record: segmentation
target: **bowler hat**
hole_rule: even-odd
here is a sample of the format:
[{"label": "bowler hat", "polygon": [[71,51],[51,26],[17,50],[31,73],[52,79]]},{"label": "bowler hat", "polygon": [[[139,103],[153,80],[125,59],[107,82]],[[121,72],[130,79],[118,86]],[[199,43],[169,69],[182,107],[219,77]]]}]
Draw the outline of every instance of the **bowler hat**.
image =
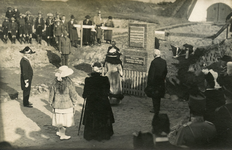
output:
[{"label": "bowler hat", "polygon": [[88,15],[85,16],[86,19],[89,19],[92,18]]},{"label": "bowler hat", "polygon": [[221,59],[221,60],[226,62],[231,61],[232,61],[232,58],[230,56],[226,55],[224,55]]},{"label": "bowler hat", "polygon": [[109,16],[108,19],[112,19],[112,16]]},{"label": "bowler hat", "polygon": [[31,15],[31,12],[30,11],[26,11],[26,13],[24,14]]},{"label": "bowler hat", "polygon": [[71,15],[71,19],[75,19],[74,15]]},{"label": "bowler hat", "polygon": [[100,68],[101,67],[101,63],[100,62],[96,62],[92,64],[92,67],[96,67]]},{"label": "bowler hat", "polygon": [[31,48],[27,46],[22,50],[21,49],[20,53],[27,54],[34,54],[36,52],[32,51],[32,49],[29,49]]},{"label": "bowler hat", "polygon": [[12,10],[12,8],[10,7],[6,8],[9,10]]},{"label": "bowler hat", "polygon": [[195,113],[196,114],[203,114],[205,110],[206,104],[206,97],[201,93],[199,93],[195,95],[190,95],[189,98],[189,102],[188,102],[190,110],[190,111]]}]

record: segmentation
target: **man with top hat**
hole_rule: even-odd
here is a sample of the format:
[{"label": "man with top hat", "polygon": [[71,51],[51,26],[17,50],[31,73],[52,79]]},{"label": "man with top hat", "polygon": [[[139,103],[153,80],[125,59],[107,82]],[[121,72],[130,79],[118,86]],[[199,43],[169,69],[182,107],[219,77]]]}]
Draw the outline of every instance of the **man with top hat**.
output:
[{"label": "man with top hat", "polygon": [[60,38],[59,46],[59,50],[61,54],[61,59],[62,65],[64,65],[68,66],[68,61],[69,55],[71,52],[71,45],[69,37],[68,39],[68,34],[66,30],[64,30],[63,35],[64,36]]},{"label": "man with top hat", "polygon": [[3,38],[4,39],[2,39],[4,43],[7,43],[8,38],[8,34],[10,27],[10,23],[8,18],[6,16],[5,19],[3,23],[2,24]]},{"label": "man with top hat", "polygon": [[54,36],[57,47],[58,50],[60,48],[58,47],[60,42],[60,39],[63,35],[63,31],[64,31],[63,27],[60,22],[62,21],[58,19],[56,20],[55,21],[55,22],[53,30],[53,36]]},{"label": "man with top hat", "polygon": [[38,17],[36,18],[35,23],[34,29],[36,30],[37,40],[38,43],[41,44],[42,37],[42,33],[44,29],[44,25],[45,23],[43,18],[42,17],[41,11],[38,12]]},{"label": "man with top hat", "polygon": [[205,111],[205,106],[206,104],[205,97],[202,93],[198,92],[196,93],[191,93],[189,99],[189,104],[190,112],[191,118],[190,116],[190,121],[180,126],[179,126],[169,133],[168,138],[169,138],[169,142],[174,145],[179,147],[190,148],[203,148],[210,145],[214,139],[216,135],[216,129],[213,123],[206,121],[204,121],[203,115]]},{"label": "man with top hat", "polygon": [[96,25],[96,32],[97,36],[96,34],[97,39],[97,43],[100,44],[101,44],[101,41],[103,33],[102,29],[100,27],[102,26],[103,22],[102,18],[101,17],[101,11],[99,11],[96,16],[94,16],[93,20],[93,24]]},{"label": "man with top hat", "polygon": [[16,22],[14,17],[12,17],[11,20],[10,26],[10,30],[9,30],[11,34],[11,39],[12,37],[11,41],[13,45],[14,44],[16,43],[16,35],[18,31],[18,26],[17,22]]},{"label": "man with top hat", "polygon": [[225,105],[222,106],[217,109],[216,108],[215,115],[214,124],[216,128],[217,132],[217,137],[215,141],[217,144],[218,148],[231,148],[232,146],[232,87],[224,86],[223,87],[223,91],[226,101]]},{"label": "man with top hat", "polygon": [[51,44],[53,35],[53,25],[54,27],[52,16],[53,18],[53,14],[52,13],[48,13],[47,16],[48,16],[45,23],[46,27],[46,34],[47,42],[48,46]]},{"label": "man with top hat", "polygon": [[77,47],[78,47],[77,43],[78,45],[78,39],[77,28],[73,26],[75,25],[73,24],[77,24],[76,20],[75,19],[74,15],[71,15],[71,18],[69,22],[68,23],[67,29],[71,43],[72,46]]},{"label": "man with top hat", "polygon": [[32,15],[31,17],[31,12],[29,11],[26,12],[25,23],[25,33],[26,39],[24,40],[28,43],[32,44],[32,33],[33,31],[32,30],[34,23]]},{"label": "man with top hat", "polygon": [[161,98],[164,96],[165,92],[165,80],[167,73],[167,64],[165,60],[161,58],[161,54],[160,50],[156,49],[155,48],[153,52],[154,58],[154,59],[151,63],[148,74],[147,86],[150,87],[152,87],[153,91],[155,91],[153,95],[152,94],[153,109],[149,112],[155,113],[155,116],[159,117],[160,106]]},{"label": "man with top hat", "polygon": [[35,53],[36,52],[32,51],[28,46],[26,47],[22,50],[20,52],[24,54],[24,55],[21,60],[20,62],[21,74],[21,88],[23,91],[23,103],[24,107],[28,107],[31,108],[33,107],[31,103],[29,102],[29,98],[30,94],[31,86],[33,75],[33,71],[32,67],[30,63],[30,55]]},{"label": "man with top hat", "polygon": [[24,40],[25,34],[25,18],[24,18],[22,13],[20,13],[19,16],[21,16],[17,19],[18,25],[19,30],[18,28],[19,36],[19,40],[20,44],[23,44],[21,43],[26,41]]},{"label": "man with top hat", "polygon": [[9,20],[10,22],[11,20],[11,19],[13,16],[13,12],[11,7],[8,7],[6,13],[5,18],[6,16]]},{"label": "man with top hat", "polygon": [[[83,43],[84,45],[88,45],[91,44],[91,29],[83,28]],[[92,18],[88,15],[84,17],[87,18],[83,21],[83,25],[92,25],[92,21],[89,19]]]}]

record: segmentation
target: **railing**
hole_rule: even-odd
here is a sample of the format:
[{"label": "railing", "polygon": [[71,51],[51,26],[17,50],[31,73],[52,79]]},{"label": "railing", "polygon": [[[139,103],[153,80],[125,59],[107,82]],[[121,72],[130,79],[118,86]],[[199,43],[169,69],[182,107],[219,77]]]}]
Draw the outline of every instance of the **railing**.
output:
[{"label": "railing", "polygon": [[147,74],[146,72],[142,72],[129,70],[123,70],[124,78],[122,83],[123,93],[126,94],[138,96],[145,96],[144,90],[147,84]]},{"label": "railing", "polygon": [[205,38],[211,38],[213,40],[219,36],[225,29],[227,30],[226,33],[226,40],[228,37],[228,29],[230,22],[229,20],[217,33],[211,36]]}]

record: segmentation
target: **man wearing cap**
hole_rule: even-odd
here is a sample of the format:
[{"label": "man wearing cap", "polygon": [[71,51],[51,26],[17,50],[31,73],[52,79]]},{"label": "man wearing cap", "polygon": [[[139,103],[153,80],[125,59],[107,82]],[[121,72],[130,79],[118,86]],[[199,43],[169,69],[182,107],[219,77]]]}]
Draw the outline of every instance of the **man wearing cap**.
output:
[{"label": "man wearing cap", "polygon": [[24,54],[24,55],[21,60],[20,62],[21,74],[21,88],[23,91],[23,103],[24,107],[28,107],[31,108],[33,107],[31,103],[29,102],[29,98],[30,94],[31,86],[33,75],[33,70],[29,59],[31,54],[33,54],[36,52],[33,52],[28,46],[26,47],[22,50],[20,52]]},{"label": "man wearing cap", "polygon": [[219,147],[220,148],[231,148],[232,146],[232,88],[224,86],[223,88],[224,96],[226,100],[226,104],[222,106],[215,111],[215,118],[214,122],[213,122],[216,128],[217,132],[217,137],[215,141]]},{"label": "man wearing cap", "polygon": [[189,105],[191,117],[191,121],[179,126],[175,129],[169,133],[168,137],[171,144],[181,147],[200,148],[202,148],[208,145],[215,138],[216,134],[216,129],[212,122],[204,121],[203,116],[203,115],[205,111],[205,104],[206,106],[205,96],[199,92],[195,95],[190,94],[189,101]]},{"label": "man wearing cap", "polygon": [[37,41],[40,45],[41,43],[42,37],[42,33],[44,29],[44,23],[45,25],[44,20],[42,17],[42,15],[40,11],[38,12],[38,16],[35,21],[35,26],[34,27],[36,31],[37,39]]},{"label": "man wearing cap", "polygon": [[160,106],[161,97],[163,97],[165,93],[165,80],[167,73],[167,65],[165,60],[161,58],[161,54],[160,50],[156,49],[153,51],[154,59],[151,63],[148,74],[147,86],[152,87],[152,88],[155,92],[155,94],[153,94],[152,99],[153,105],[153,109],[149,112],[155,113],[155,116],[159,116]]},{"label": "man wearing cap", "polygon": [[30,11],[27,11],[26,14],[27,16],[25,18],[25,31],[26,39],[25,39],[27,43],[33,44],[32,43],[32,33],[33,23],[34,25],[33,17],[31,15]]},{"label": "man wearing cap", "polygon": [[13,16],[13,12],[11,7],[8,7],[6,13],[5,18],[6,16],[9,20],[10,22],[11,20],[11,19]]},{"label": "man wearing cap", "polygon": [[101,25],[102,27],[103,21],[101,17],[101,12],[100,10],[96,16],[94,16],[93,20],[93,24],[96,25],[96,32],[97,36],[96,34],[97,39],[97,43],[100,44],[101,44],[102,34],[103,32],[101,28],[100,29]]},{"label": "man wearing cap", "polygon": [[[91,29],[83,28],[83,43],[84,45],[88,45],[91,44]],[[83,25],[92,25],[92,21],[89,19],[92,18],[88,15],[84,17],[87,18],[83,21]]]},{"label": "man wearing cap", "polygon": [[52,13],[48,13],[47,16],[48,16],[45,23],[46,27],[46,32],[47,44],[48,46],[52,43],[51,42],[53,35],[53,18],[52,20],[53,14]]},{"label": "man wearing cap", "polygon": [[68,35],[67,31],[64,31],[63,35],[64,36],[60,38],[59,46],[59,50],[61,54],[61,57],[62,65],[64,65],[68,66],[68,59],[69,55],[71,52],[71,45],[69,37],[68,39]]},{"label": "man wearing cap", "polygon": [[12,44],[15,44],[16,42],[16,35],[18,31],[18,25],[16,21],[15,23],[15,19],[13,16],[11,19],[10,27],[10,31],[12,39],[11,40]]},{"label": "man wearing cap", "polygon": [[21,43],[26,41],[24,41],[25,33],[25,18],[24,18],[22,13],[20,13],[19,16],[21,16],[17,19],[18,25],[19,39],[20,44],[23,44]]},{"label": "man wearing cap", "polygon": [[[63,31],[64,31],[63,27],[60,22],[62,21],[58,19],[56,20],[55,21],[54,27],[53,30],[53,35],[55,39],[56,45],[59,46],[60,40],[60,39],[63,35]],[[56,48],[59,49],[59,47]]]},{"label": "man wearing cap", "polygon": [[78,42],[78,38],[77,29],[78,28],[74,27],[74,24],[78,24],[77,23],[75,19],[74,15],[71,15],[71,18],[69,22],[68,23],[67,30],[69,34],[69,36],[72,46],[77,47]]},{"label": "man wearing cap", "polygon": [[3,23],[2,24],[3,38],[3,42],[6,43],[7,43],[8,37],[9,27],[10,29],[10,23],[8,18],[6,16],[5,19]]}]

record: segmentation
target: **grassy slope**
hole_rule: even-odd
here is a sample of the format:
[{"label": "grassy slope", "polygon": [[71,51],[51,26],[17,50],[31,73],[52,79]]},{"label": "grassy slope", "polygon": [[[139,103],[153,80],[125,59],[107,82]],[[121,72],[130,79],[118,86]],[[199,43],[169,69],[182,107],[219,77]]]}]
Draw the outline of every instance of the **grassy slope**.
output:
[{"label": "grassy slope", "polygon": [[[39,10],[43,12],[43,16],[46,17],[46,14],[50,12],[54,13],[58,11],[59,12],[66,15],[68,20],[72,13],[76,18],[79,21],[83,20],[86,15],[94,16],[100,9],[102,13],[102,17],[107,17],[110,15],[116,18],[127,19],[131,19],[156,23],[160,24],[161,26],[186,22],[188,21],[185,19],[179,19],[177,20],[169,17],[171,13],[172,9],[169,9],[176,7],[176,4],[162,5],[152,4],[146,3],[127,0],[70,0],[66,3],[62,2],[54,2],[35,0],[0,0],[0,9],[1,19],[5,14],[6,9],[10,6],[18,8],[20,12],[24,13],[28,10],[32,12],[35,16]],[[160,15],[166,16],[164,17],[158,15]]]}]

